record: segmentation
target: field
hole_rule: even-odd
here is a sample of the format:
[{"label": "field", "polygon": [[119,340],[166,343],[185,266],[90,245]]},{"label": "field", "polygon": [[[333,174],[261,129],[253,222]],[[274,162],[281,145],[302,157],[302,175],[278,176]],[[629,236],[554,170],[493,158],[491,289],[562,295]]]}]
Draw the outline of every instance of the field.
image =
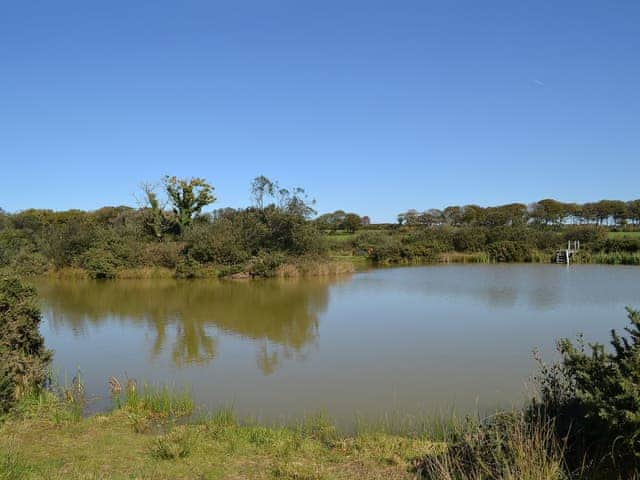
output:
[{"label": "field", "polygon": [[632,232],[610,232],[608,233],[608,237],[613,239],[630,238],[640,238],[640,231],[636,231]]}]

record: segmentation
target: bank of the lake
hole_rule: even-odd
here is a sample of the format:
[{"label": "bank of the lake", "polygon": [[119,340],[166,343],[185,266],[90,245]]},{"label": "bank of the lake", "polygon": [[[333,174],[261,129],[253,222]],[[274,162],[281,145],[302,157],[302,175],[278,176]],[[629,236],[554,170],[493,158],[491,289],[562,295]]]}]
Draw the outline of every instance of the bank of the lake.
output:
[{"label": "bank of the lake", "polygon": [[444,443],[417,433],[392,434],[380,429],[363,431],[358,434],[345,436],[338,433],[333,426],[320,416],[310,417],[294,425],[271,427],[240,421],[225,411],[191,422],[176,424],[171,421],[158,424],[151,430],[145,429],[144,415],[129,408],[81,419],[63,413],[63,406],[49,404],[45,401],[28,407],[19,415],[0,422],[0,479],[38,480],[46,478],[51,480],[186,479],[194,480],[232,478],[241,479],[306,479],[310,480],[367,478],[372,479],[416,479],[416,465],[426,455],[443,451]]}]

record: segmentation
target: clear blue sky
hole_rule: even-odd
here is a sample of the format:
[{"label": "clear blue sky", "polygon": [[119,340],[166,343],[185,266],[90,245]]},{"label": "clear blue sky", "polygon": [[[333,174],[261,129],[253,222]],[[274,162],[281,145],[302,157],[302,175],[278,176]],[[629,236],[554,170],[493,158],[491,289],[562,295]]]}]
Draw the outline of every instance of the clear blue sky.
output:
[{"label": "clear blue sky", "polygon": [[468,203],[495,204],[517,201],[527,202],[550,196],[567,201],[640,198],[640,1],[625,1],[347,1],[137,1],[5,1],[0,8],[0,206],[11,212],[31,207],[94,209],[103,205],[136,204],[133,195],[141,181],[158,179],[164,174],[206,177],[216,186],[217,207],[247,205],[250,179],[262,173],[289,186],[304,186],[317,200],[321,213],[339,208],[370,215],[375,221],[393,221],[399,211]]}]

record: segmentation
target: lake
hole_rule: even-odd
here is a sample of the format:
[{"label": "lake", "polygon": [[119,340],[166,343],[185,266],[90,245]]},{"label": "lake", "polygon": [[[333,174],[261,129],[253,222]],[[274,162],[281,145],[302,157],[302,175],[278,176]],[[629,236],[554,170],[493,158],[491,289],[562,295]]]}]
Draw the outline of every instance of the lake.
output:
[{"label": "lake", "polygon": [[108,281],[47,280],[36,283],[43,302],[43,333],[47,346],[55,350],[54,365],[71,378],[79,366],[88,393],[101,397],[93,402],[94,409],[108,406],[107,378],[112,375],[190,387],[198,405],[210,408],[232,404],[240,415],[250,415],[262,421],[284,421],[321,410],[343,423],[359,414],[372,419],[394,410],[410,414],[428,414],[452,410],[463,412],[515,405],[525,397],[529,378],[536,369],[531,350],[537,346],[548,361],[553,359],[555,339],[583,333],[588,340],[608,341],[610,329],[626,326],[625,305],[640,306],[640,267],[529,265],[453,265],[380,269],[358,273],[348,277],[293,280],[229,281],[130,280]]}]

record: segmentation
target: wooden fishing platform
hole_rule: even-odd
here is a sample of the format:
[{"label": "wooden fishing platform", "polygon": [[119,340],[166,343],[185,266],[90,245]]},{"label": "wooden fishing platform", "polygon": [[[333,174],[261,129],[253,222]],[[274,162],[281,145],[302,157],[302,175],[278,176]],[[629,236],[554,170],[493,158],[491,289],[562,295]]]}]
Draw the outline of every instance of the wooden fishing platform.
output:
[{"label": "wooden fishing platform", "polygon": [[578,240],[573,241],[569,240],[566,249],[557,250],[555,256],[555,263],[564,264],[569,265],[571,257],[577,252],[579,251],[580,247],[580,241]]}]

